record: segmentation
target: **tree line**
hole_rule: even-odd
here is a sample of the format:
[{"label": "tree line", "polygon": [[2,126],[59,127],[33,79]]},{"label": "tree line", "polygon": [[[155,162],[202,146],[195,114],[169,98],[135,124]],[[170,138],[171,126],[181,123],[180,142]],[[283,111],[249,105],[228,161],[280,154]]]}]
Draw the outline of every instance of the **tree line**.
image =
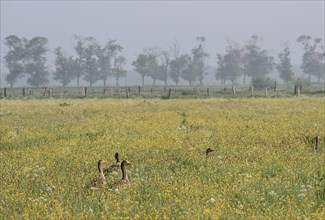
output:
[{"label": "tree line", "polygon": [[[123,47],[115,40],[108,40],[103,46],[93,37],[82,37],[73,35],[73,48],[75,55],[68,55],[59,47],[55,48],[53,52],[55,56],[55,69],[53,73],[53,79],[58,81],[64,88],[76,79],[78,87],[81,79],[85,80],[91,86],[98,81],[102,81],[105,87],[109,78],[114,78],[117,87],[119,83],[119,79],[127,74],[125,67],[127,61],[123,54]],[[216,62],[217,66],[215,74],[216,79],[223,83],[230,81],[234,84],[238,83],[239,76],[243,78],[243,84],[249,78],[255,87],[267,87],[271,82],[269,75],[275,68],[279,73],[279,77],[286,83],[294,80],[294,74],[290,58],[290,49],[287,45],[278,55],[278,63],[261,45],[261,38],[254,34],[244,47],[239,47],[232,43],[228,43],[224,54],[217,53]],[[176,40],[168,50],[157,48],[144,49],[132,63],[133,68],[141,77],[143,86],[146,77],[151,77],[154,86],[157,81],[163,81],[166,86],[169,78],[177,85],[182,80],[187,81],[189,85],[197,81],[202,86],[207,72],[207,59],[210,55],[205,51],[206,41],[204,36],[196,38],[196,45],[191,49],[191,53],[181,53],[179,44]],[[4,57],[5,65],[9,71],[5,78],[12,88],[17,80],[25,76],[29,85],[37,87],[47,85],[49,81],[49,69],[46,56],[49,51],[47,38],[38,36],[31,39],[21,38],[11,34],[4,39],[4,45],[9,49]],[[297,42],[303,45],[304,52],[302,56],[301,68],[310,81],[312,76],[317,77],[319,82],[324,76],[324,46],[321,38],[313,38],[307,35],[302,35],[297,38]]]}]

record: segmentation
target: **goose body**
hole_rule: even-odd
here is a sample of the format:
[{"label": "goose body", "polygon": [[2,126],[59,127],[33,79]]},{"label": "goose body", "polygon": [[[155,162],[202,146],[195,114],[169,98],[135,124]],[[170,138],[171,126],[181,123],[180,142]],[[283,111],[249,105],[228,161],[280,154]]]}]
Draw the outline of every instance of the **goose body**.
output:
[{"label": "goose body", "polygon": [[130,182],[128,178],[128,174],[126,170],[126,166],[131,164],[131,162],[127,160],[125,160],[121,163],[122,179],[114,183],[111,187],[112,188],[116,188],[128,186],[130,185]]},{"label": "goose body", "polygon": [[108,161],[102,159],[100,161],[99,159],[97,166],[98,164],[98,169],[99,173],[97,178],[96,176],[95,180],[94,178],[90,184],[90,187],[101,187],[105,185],[106,183],[106,179],[104,175],[102,165]]},{"label": "goose body", "polygon": [[208,160],[209,154],[210,153],[214,151],[213,149],[209,148],[206,150],[206,160]]},{"label": "goose body", "polygon": [[114,158],[115,156],[116,163],[105,169],[104,168],[104,173],[106,174],[112,172],[117,172],[119,170],[120,166],[119,154],[120,153],[116,152]]}]

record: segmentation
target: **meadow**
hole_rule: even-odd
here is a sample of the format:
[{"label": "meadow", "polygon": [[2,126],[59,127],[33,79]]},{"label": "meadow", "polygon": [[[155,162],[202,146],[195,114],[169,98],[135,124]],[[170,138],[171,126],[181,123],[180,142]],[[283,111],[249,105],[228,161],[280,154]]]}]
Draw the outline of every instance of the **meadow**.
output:
[{"label": "meadow", "polygon": [[[0,219],[119,219],[123,218],[148,219],[325,219],[325,104],[324,97],[291,97],[289,98],[250,98],[234,99],[230,98],[218,99],[214,98],[198,99],[100,99],[96,98],[68,99],[0,99],[0,118],[1,122],[0,133],[1,180],[0,191]],[[97,164],[98,159],[108,159],[109,165],[114,164],[114,152],[119,152],[122,160],[127,159],[133,163],[127,169],[131,185],[128,189],[111,190],[107,187],[92,189],[87,186],[92,179],[98,175]],[[121,178],[121,173],[107,176],[107,182],[111,183]],[[206,161],[205,151],[209,147],[215,150]],[[315,138],[318,134],[320,138],[319,148],[315,151]]]}]

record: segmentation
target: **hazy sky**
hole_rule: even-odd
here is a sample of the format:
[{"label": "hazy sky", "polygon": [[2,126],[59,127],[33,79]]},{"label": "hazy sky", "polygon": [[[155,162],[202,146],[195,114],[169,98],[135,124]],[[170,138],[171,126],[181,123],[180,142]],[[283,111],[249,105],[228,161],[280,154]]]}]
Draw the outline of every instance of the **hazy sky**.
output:
[{"label": "hazy sky", "polygon": [[[143,49],[156,46],[166,50],[176,38],[179,42],[183,53],[188,52],[195,46],[197,36],[206,36],[206,49],[210,54],[209,65],[215,65],[216,54],[224,52],[227,39],[231,39],[242,46],[249,40],[250,36],[256,34],[263,38],[262,46],[270,51],[273,56],[282,50],[285,44],[289,42],[292,54],[292,63],[300,63],[302,52],[302,46],[295,41],[300,34],[307,34],[313,37],[320,37],[324,40],[324,0],[318,1],[177,1],[26,1],[11,1],[1,0],[1,41],[7,36],[12,34],[29,39],[36,36],[44,36],[48,38],[50,49],[60,46],[70,54],[73,54],[72,47],[72,35],[76,34],[85,37],[92,36],[103,44],[109,39],[116,39],[124,48],[123,54],[128,58],[128,66]],[[2,44],[2,57],[6,49]]]}]

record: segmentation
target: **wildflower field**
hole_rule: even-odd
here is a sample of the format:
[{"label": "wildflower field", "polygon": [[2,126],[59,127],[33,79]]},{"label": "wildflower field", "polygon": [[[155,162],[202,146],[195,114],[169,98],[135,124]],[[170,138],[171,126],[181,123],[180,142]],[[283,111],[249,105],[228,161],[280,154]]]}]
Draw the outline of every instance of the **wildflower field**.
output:
[{"label": "wildflower field", "polygon": [[[1,99],[0,118],[1,122],[0,133],[1,180],[0,191],[0,219],[114,219],[121,218],[150,219],[306,219],[325,219],[325,102],[323,97],[294,97],[296,98],[190,99],[183,100],[139,99],[15,99]],[[121,160],[127,159],[133,163],[126,167],[131,184],[129,188],[112,190],[108,187],[91,189],[87,186],[92,179],[98,175],[97,162],[100,158],[108,160],[108,165],[114,164],[114,152],[119,152]],[[107,182],[111,183],[121,178],[121,172],[106,177]],[[204,153],[208,147],[214,149],[207,160]],[[315,150],[315,138],[318,134],[320,138],[319,148]]]}]

